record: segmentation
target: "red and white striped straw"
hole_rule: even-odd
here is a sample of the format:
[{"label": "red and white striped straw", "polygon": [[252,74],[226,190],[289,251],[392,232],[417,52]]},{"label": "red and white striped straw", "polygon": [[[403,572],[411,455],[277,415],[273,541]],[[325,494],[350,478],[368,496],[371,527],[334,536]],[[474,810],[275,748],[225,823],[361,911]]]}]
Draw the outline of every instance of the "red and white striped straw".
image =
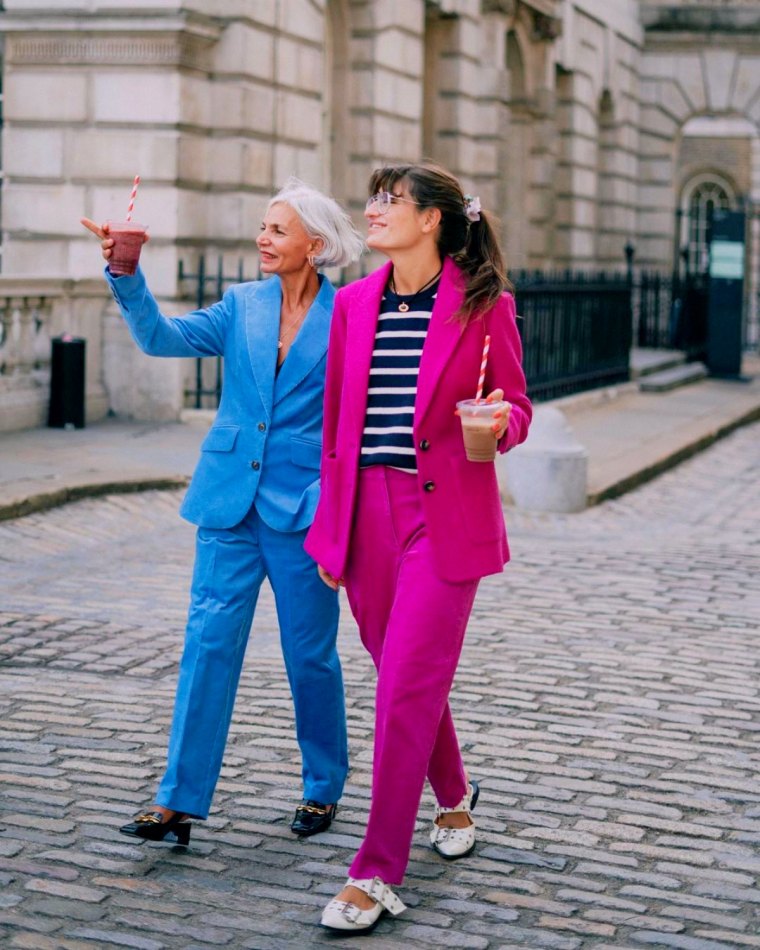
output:
[{"label": "red and white striped straw", "polygon": [[140,180],[140,176],[136,174],[133,184],[126,216],[126,221],[130,222],[132,218],[132,213],[134,209],[134,205],[138,187]]},{"label": "red and white striped straw", "polygon": [[486,335],[483,350],[476,398],[476,402],[480,402],[482,396],[485,379],[489,348],[490,346],[490,335]]}]

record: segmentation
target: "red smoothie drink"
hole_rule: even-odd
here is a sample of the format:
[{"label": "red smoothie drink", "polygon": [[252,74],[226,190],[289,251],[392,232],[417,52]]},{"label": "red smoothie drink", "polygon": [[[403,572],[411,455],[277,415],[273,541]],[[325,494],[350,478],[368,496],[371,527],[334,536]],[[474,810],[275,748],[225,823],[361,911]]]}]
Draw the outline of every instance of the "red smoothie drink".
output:
[{"label": "red smoothie drink", "polygon": [[108,232],[115,242],[112,251],[108,264],[111,274],[117,276],[134,274],[137,268],[146,230],[145,226],[132,222],[112,222],[108,221]]}]

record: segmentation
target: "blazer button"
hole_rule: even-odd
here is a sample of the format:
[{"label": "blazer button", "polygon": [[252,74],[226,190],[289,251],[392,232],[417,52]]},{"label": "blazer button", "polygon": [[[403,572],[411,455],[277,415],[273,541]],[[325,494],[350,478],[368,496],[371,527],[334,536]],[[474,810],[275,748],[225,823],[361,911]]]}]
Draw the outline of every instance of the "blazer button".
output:
[{"label": "blazer button", "polygon": [[260,422],[257,427],[259,431],[264,432],[266,429],[266,425],[264,422]]},{"label": "blazer button", "polygon": [[258,461],[252,461],[251,464],[251,468],[257,472],[260,468],[260,462]]},{"label": "blazer button", "polygon": [[432,492],[435,488],[435,483],[432,481],[428,481],[424,483],[423,488],[426,492]]},{"label": "blazer button", "polygon": [[429,449],[430,445],[429,440],[426,439],[422,439],[419,444],[419,448],[423,451],[427,451]]}]

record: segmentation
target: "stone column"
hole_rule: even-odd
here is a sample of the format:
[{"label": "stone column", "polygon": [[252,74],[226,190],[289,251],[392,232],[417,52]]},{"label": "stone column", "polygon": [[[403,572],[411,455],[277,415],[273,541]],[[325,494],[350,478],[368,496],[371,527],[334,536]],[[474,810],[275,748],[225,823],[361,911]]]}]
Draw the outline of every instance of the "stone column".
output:
[{"label": "stone column", "polygon": [[500,213],[501,197],[498,182],[502,100],[504,95],[503,38],[494,34],[505,18],[498,13],[482,15],[481,3],[470,0],[450,1],[432,6],[427,25],[429,62],[427,72],[427,142],[431,145],[432,155],[460,179],[466,191],[479,194],[483,207]]}]

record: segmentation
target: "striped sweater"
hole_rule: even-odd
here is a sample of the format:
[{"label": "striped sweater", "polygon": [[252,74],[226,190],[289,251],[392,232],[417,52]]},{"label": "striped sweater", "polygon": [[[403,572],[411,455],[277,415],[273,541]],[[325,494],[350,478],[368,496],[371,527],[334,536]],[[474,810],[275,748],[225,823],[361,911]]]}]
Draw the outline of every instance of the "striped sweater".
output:
[{"label": "striped sweater", "polygon": [[[413,435],[413,418],[421,354],[438,288],[438,280],[431,287],[418,294],[402,296],[386,290],[381,302],[370,371],[368,402],[362,439],[360,465],[364,467],[376,464],[386,465],[413,473],[417,471]],[[404,305],[409,308],[404,312],[398,308]]]}]

